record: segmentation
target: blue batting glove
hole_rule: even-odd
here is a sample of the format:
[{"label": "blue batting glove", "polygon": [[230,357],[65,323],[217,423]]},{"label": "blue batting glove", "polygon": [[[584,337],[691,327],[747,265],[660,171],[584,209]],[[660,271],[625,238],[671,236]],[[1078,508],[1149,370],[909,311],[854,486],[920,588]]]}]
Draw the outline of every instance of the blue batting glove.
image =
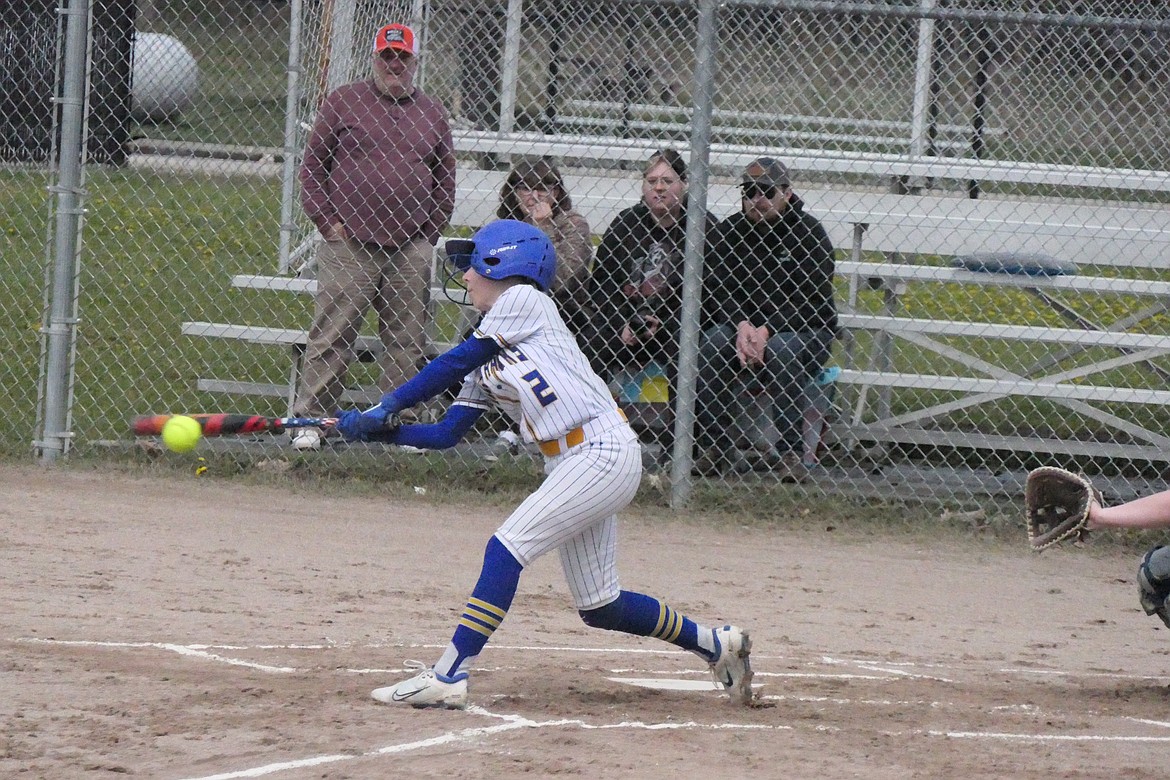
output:
[{"label": "blue batting glove", "polygon": [[388,429],[388,422],[391,415],[389,411],[383,407],[379,406],[366,411],[352,410],[338,413],[337,429],[347,441],[369,441],[371,434],[386,433]]},{"label": "blue batting glove", "polygon": [[362,412],[358,410],[350,410],[346,411],[338,411],[337,417],[336,430],[348,441],[361,441],[363,437],[359,427]]}]

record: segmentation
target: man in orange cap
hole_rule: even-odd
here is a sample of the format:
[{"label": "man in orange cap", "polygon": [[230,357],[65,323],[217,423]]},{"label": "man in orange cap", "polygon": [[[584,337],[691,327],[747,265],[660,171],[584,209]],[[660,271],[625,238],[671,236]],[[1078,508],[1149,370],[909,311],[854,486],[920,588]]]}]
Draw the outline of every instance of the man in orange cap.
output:
[{"label": "man in orange cap", "polygon": [[[455,192],[455,160],[448,114],[443,105],[414,86],[419,54],[416,33],[404,24],[387,24],[373,37],[371,78],[341,86],[328,95],[320,108],[301,168],[302,206],[325,240],[318,253],[316,309],[307,344],[304,368],[292,413],[301,416],[324,416],[337,410],[357,334],[371,305],[377,313],[383,350],[379,360],[381,390],[388,391],[412,377],[423,357],[427,293],[433,248],[453,211]],[[322,436],[317,429],[300,429],[291,441],[296,449],[320,449]]]}]

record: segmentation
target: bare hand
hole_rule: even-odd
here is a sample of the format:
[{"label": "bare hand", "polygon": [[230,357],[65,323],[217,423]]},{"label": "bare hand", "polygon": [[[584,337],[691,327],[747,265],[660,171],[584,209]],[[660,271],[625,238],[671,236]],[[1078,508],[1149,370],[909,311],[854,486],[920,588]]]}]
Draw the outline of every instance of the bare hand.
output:
[{"label": "bare hand", "polygon": [[655,337],[663,322],[659,318],[653,315],[639,315],[625,325],[619,338],[627,347]]},{"label": "bare hand", "polygon": [[661,321],[658,317],[651,315],[646,315],[642,317],[645,325],[644,334],[649,338],[650,338],[656,335],[661,326]]},{"label": "bare hand", "polygon": [[344,224],[340,222],[336,222],[329,226],[323,235],[326,241],[331,242],[337,242],[344,241],[348,238],[348,234]]},{"label": "bare hand", "polygon": [[737,328],[736,353],[742,367],[762,366],[764,362],[768,333],[766,326],[755,328],[747,321],[742,321]]}]

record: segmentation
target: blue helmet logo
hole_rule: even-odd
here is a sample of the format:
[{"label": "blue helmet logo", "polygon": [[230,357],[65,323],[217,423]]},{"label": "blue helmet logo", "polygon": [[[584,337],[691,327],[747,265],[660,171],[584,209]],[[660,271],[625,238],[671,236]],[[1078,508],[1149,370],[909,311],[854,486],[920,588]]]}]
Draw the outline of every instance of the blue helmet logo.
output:
[{"label": "blue helmet logo", "polygon": [[555,277],[556,265],[555,249],[547,235],[538,228],[518,220],[498,220],[483,227],[469,239],[451,239],[446,242],[447,259],[454,268],[448,274],[449,279],[456,280],[456,274],[471,268],[484,278],[501,279],[520,277],[532,281],[541,291],[548,291]]}]

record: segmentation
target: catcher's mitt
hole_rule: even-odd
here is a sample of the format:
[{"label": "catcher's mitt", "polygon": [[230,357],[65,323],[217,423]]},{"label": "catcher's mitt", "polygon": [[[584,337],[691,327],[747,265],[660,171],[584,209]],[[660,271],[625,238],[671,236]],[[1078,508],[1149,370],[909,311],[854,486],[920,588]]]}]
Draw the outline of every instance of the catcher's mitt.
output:
[{"label": "catcher's mitt", "polygon": [[1029,472],[1025,486],[1025,497],[1026,520],[1031,548],[1039,552],[1070,537],[1082,541],[1088,534],[1087,524],[1089,511],[1092,501],[1102,505],[1102,496],[1085,476],[1056,467],[1041,467]]}]

